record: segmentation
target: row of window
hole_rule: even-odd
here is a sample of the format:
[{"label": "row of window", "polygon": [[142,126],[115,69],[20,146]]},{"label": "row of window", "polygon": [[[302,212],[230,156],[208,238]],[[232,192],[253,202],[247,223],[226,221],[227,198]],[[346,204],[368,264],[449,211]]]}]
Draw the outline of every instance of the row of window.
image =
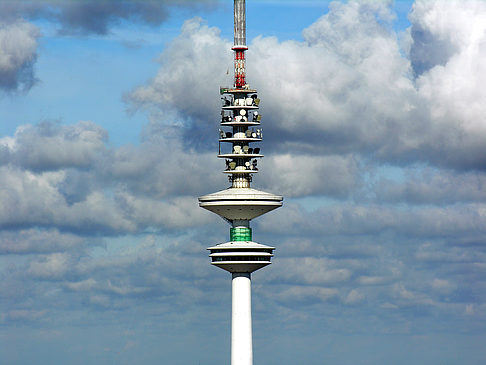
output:
[{"label": "row of window", "polygon": [[[211,254],[216,253],[225,253],[229,252],[228,250],[218,249],[213,249],[215,250],[211,250]],[[272,254],[274,250],[270,249],[259,249],[258,252]],[[248,250],[247,248],[244,248],[240,249],[232,249],[231,252],[234,252],[243,251],[247,252]]]},{"label": "row of window", "polygon": [[222,257],[212,257],[212,262],[217,262],[236,261],[270,261],[270,257],[266,256],[267,257],[255,256],[226,256]]}]

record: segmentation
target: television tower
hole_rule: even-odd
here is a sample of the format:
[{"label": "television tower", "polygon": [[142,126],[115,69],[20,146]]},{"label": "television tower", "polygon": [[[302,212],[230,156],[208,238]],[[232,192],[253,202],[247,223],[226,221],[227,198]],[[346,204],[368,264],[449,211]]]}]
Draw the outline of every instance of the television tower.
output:
[{"label": "television tower", "polygon": [[250,147],[254,143],[262,142],[261,116],[258,112],[260,100],[255,89],[251,89],[246,81],[245,63],[246,39],[246,25],[245,0],[234,0],[234,67],[235,71],[233,88],[220,88],[223,102],[219,135],[219,152],[218,157],[226,160],[226,168],[224,173],[229,175],[230,187],[225,190],[199,197],[199,205],[204,208],[219,215],[230,224],[230,241],[209,247],[211,264],[232,273],[232,314],[231,337],[231,365],[253,365],[251,308],[251,273],[270,264],[274,248],[252,241],[251,220],[281,206],[283,197],[257,190],[250,187],[253,174],[258,172],[257,159],[263,157],[259,147]]}]

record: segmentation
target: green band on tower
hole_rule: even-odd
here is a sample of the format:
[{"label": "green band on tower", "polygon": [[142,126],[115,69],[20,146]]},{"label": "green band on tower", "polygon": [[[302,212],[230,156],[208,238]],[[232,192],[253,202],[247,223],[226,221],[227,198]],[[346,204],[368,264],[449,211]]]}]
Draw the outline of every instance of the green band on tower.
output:
[{"label": "green band on tower", "polygon": [[252,239],[252,232],[251,228],[245,227],[233,227],[235,228],[230,228],[230,241],[251,241]]}]

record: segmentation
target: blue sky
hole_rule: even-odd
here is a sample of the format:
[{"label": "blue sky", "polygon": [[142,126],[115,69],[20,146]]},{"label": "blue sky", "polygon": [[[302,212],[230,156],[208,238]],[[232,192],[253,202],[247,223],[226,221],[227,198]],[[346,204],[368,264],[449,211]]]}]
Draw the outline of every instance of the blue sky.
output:
[{"label": "blue sky", "polygon": [[[264,134],[260,171],[253,186],[285,196],[284,207],[252,222],[255,241],[277,247],[273,265],[253,274],[254,363],[259,364],[451,364],[480,365],[485,359],[486,269],[486,103],[486,3],[482,1],[264,1],[247,1],[248,80],[261,96]],[[216,158],[220,86],[231,83],[232,1],[208,1],[0,2],[0,362],[8,364],[224,364],[229,362],[231,284],[229,274],[210,266],[206,248],[228,239],[228,224],[197,207],[197,197],[227,187],[223,163]]]}]

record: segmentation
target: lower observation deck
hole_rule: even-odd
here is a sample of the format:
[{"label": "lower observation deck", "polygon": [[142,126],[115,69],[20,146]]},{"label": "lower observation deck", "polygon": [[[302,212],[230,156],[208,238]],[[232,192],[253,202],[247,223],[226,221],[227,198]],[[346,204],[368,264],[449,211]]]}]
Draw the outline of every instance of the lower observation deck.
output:
[{"label": "lower observation deck", "polygon": [[273,257],[273,250],[276,248],[249,241],[231,241],[208,248],[210,252],[211,264],[219,267],[230,272],[246,273],[250,273],[270,264],[271,264],[271,257]]}]

